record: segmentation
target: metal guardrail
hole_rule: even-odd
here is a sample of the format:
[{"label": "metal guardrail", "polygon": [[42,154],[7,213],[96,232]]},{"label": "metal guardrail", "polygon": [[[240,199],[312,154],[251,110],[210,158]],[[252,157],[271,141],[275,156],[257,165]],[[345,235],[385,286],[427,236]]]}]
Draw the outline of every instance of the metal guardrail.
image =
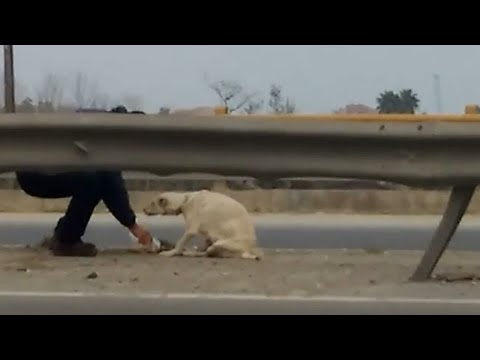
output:
[{"label": "metal guardrail", "polygon": [[257,117],[221,116],[204,117],[182,116],[147,116],[99,114],[0,114],[0,172],[39,169],[53,171],[84,169],[120,169],[132,171],[146,171],[161,175],[184,173],[213,173],[228,176],[249,176],[260,179],[273,179],[293,177],[315,177],[348,178],[383,181],[416,186],[453,186],[452,196],[441,224],[412,279],[423,280],[430,276],[462,218],[480,179],[480,168],[478,158],[480,151],[480,115],[438,116],[393,115],[389,116],[351,116],[345,115],[324,117],[312,116]]},{"label": "metal guardrail", "polygon": [[[0,165],[3,170],[44,168],[51,170],[94,168],[121,168],[133,171],[148,171],[162,176],[177,173],[214,173],[226,176],[249,176],[261,179],[300,177],[320,177],[365,179],[417,185],[428,184],[456,185],[476,183],[480,176],[480,169],[477,165],[480,146],[480,115],[460,116],[459,122],[423,121],[404,123],[349,121],[324,121],[320,123],[303,118],[294,122],[270,118],[228,117],[226,121],[221,117],[147,116],[140,118],[129,115],[41,114],[0,115]],[[463,119],[474,120],[479,123],[464,123]]]}]

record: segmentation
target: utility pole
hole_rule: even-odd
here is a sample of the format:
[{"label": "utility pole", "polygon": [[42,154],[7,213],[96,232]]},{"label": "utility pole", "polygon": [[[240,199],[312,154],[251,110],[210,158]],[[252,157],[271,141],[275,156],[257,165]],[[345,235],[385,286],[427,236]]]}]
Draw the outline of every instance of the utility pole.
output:
[{"label": "utility pole", "polygon": [[14,64],[13,45],[4,45],[4,86],[5,108],[5,113],[15,113],[15,89],[14,68]]}]

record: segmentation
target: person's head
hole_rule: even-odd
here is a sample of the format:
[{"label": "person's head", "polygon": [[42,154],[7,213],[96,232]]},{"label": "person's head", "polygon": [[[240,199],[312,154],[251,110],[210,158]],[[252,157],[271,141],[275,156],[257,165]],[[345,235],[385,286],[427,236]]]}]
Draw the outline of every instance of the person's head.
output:
[{"label": "person's head", "polygon": [[115,113],[128,113],[128,111],[126,107],[122,105],[120,105],[116,107],[111,110],[110,112]]}]

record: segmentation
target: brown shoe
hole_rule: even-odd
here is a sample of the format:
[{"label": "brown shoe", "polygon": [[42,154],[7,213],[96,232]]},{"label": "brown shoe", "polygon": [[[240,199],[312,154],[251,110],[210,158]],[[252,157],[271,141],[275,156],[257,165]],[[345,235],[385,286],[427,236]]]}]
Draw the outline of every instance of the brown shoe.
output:
[{"label": "brown shoe", "polygon": [[90,243],[85,243],[81,241],[73,242],[71,243],[61,242],[55,237],[51,237],[49,242],[48,247],[54,256],[65,257],[94,257],[99,253],[95,245]]}]

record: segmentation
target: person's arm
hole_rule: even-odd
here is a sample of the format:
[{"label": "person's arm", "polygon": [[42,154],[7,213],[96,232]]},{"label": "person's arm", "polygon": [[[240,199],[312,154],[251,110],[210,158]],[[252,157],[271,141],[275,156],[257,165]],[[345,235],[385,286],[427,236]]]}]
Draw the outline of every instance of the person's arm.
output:
[{"label": "person's arm", "polygon": [[152,243],[153,239],[152,235],[145,229],[136,223],[134,225],[129,228],[129,230],[133,236],[137,239],[140,244],[146,246],[150,245]]},{"label": "person's arm", "polygon": [[[110,211],[122,225],[129,229],[132,235],[143,245],[148,245],[153,241],[150,233],[138,224],[136,222],[136,217],[134,212],[131,208],[128,193],[122,176],[120,172],[115,173],[108,173],[107,177],[111,176],[112,178],[108,182],[111,187],[109,193],[109,197],[110,207],[106,204]],[[125,106],[121,105],[109,111],[113,113],[129,113]],[[146,115],[144,112],[138,111],[133,111],[130,113]]]},{"label": "person's arm", "polygon": [[105,204],[114,217],[136,237],[141,244],[146,245],[150,244],[152,240],[151,234],[137,223],[135,213],[131,207],[128,192],[126,188],[124,180],[120,172],[98,172],[101,178],[103,190],[103,199]]}]

